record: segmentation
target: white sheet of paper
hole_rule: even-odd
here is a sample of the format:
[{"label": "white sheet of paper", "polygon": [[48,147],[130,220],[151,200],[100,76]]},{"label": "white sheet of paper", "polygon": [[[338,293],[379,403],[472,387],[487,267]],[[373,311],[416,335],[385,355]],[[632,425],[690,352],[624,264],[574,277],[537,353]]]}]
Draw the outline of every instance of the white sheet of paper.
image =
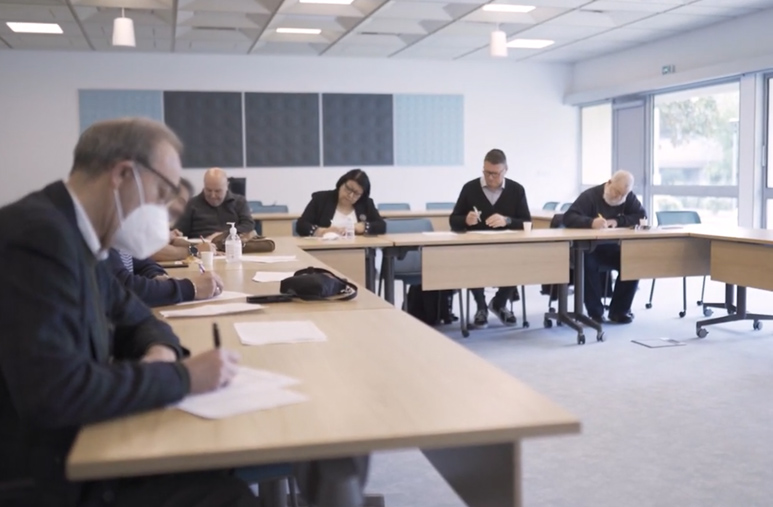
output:
[{"label": "white sheet of paper", "polygon": [[263,309],[263,306],[258,304],[238,303],[225,303],[227,304],[207,305],[188,309],[160,311],[160,314],[166,318],[193,317],[222,315],[248,312]]},{"label": "white sheet of paper", "polygon": [[307,396],[283,388],[300,383],[297,379],[272,372],[244,367],[240,367],[236,376],[228,386],[208,393],[188,396],[176,405],[176,408],[200,417],[210,419],[219,419],[243,413],[273,408],[289,404],[307,401]]},{"label": "white sheet of paper", "polygon": [[240,292],[228,291],[224,291],[219,295],[210,299],[206,300],[200,300],[184,302],[176,304],[175,306],[182,306],[196,304],[200,304],[204,302],[217,302],[227,300],[247,297],[249,294],[244,293]]},{"label": "white sheet of paper", "polygon": [[422,234],[430,236],[453,236],[457,235],[457,233],[450,231],[424,231],[426,232],[422,232]]},{"label": "white sheet of paper", "polygon": [[515,231],[508,229],[504,229],[502,230],[473,230],[468,232],[470,233],[479,234],[490,235],[501,234],[510,233],[514,233]]},{"label": "white sheet of paper", "polygon": [[328,337],[311,321],[275,321],[271,322],[241,322],[233,324],[243,345],[261,345],[283,343],[314,342],[326,341]]},{"label": "white sheet of paper", "polygon": [[293,255],[291,256],[266,255],[264,256],[242,256],[241,260],[244,262],[271,263],[275,263],[292,262],[297,260],[297,257]]},{"label": "white sheet of paper", "polygon": [[294,272],[258,272],[253,276],[253,281],[258,282],[280,282],[285,279],[294,276]]}]

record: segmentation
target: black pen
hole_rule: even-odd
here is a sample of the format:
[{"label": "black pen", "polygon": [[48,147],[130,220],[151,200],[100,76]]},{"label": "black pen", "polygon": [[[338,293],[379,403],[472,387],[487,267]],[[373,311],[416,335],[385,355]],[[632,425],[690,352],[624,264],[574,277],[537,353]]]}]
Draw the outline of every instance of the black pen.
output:
[{"label": "black pen", "polygon": [[220,337],[219,328],[217,323],[213,323],[213,336],[214,344],[215,348],[219,349],[221,345]]}]

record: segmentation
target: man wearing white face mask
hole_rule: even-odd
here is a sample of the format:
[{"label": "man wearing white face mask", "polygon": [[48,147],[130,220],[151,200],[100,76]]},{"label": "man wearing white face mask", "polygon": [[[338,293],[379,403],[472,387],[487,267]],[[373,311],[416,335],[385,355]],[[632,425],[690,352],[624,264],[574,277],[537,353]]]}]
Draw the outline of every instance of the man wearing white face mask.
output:
[{"label": "man wearing white face mask", "polygon": [[149,257],[169,240],[166,204],[175,197],[180,177],[180,140],[165,126],[147,119],[123,119],[97,123],[83,133],[74,152],[74,163],[67,182],[58,182],[0,209],[0,311],[0,469],[0,486],[22,505],[83,506],[107,505],[180,506],[254,506],[258,503],[241,481],[217,472],[83,483],[68,482],[63,471],[66,457],[80,426],[169,405],[189,394],[207,392],[225,385],[236,375],[238,355],[225,349],[214,349],[189,358],[169,326],[157,320],[150,310],[116,280],[103,260],[111,247],[120,248],[139,258]]},{"label": "man wearing white face mask", "polygon": [[[640,219],[646,218],[646,211],[632,190],[635,179],[631,173],[621,170],[612,175],[611,179],[604,184],[585,190],[564,214],[563,223],[567,228],[590,228],[597,229],[621,227],[631,227],[639,224]],[[593,251],[585,254],[584,302],[589,316],[598,322],[604,322],[604,308],[601,300],[603,287],[601,272],[602,268],[620,270],[620,247],[616,244],[600,244]],[[638,286],[638,280],[622,281],[618,280],[615,285],[607,319],[615,323],[626,324],[632,322],[631,306]]]}]

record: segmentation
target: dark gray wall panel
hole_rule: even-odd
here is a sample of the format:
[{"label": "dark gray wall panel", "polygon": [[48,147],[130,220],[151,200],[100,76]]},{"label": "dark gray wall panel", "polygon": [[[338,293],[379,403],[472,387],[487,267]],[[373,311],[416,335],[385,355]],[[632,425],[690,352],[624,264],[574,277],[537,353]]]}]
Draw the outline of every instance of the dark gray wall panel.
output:
[{"label": "dark gray wall panel", "polygon": [[320,165],[319,94],[266,93],[245,93],[245,118],[247,167],[299,167]]},{"label": "dark gray wall panel", "polygon": [[360,166],[393,165],[394,160],[393,145],[393,95],[361,94],[323,94],[323,154],[325,166]]},{"label": "dark gray wall panel", "polygon": [[242,108],[242,94],[230,92],[164,92],[164,116],[166,124],[174,130],[184,143],[183,166],[187,168],[230,167],[244,167],[243,152]]}]

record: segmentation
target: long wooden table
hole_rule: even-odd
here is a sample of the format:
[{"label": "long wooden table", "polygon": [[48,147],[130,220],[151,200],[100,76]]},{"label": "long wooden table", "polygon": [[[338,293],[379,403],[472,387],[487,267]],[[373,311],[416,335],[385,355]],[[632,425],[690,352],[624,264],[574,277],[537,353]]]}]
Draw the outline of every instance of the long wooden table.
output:
[{"label": "long wooden table", "polygon": [[[303,382],[296,388],[311,398],[309,402],[212,421],[200,419],[175,409],[162,409],[89,426],[80,432],[68,458],[66,473],[71,480],[90,480],[232,467],[273,462],[290,462],[368,453],[388,449],[419,448],[469,507],[522,506],[520,441],[525,438],[578,432],[581,427],[577,418],[469,351],[363,289],[355,301],[299,304],[282,302],[255,313],[218,317],[224,346],[239,350],[244,364],[296,377]],[[241,347],[233,326],[234,322],[288,320],[312,320],[328,335],[328,342],[257,347]],[[322,265],[319,260],[288,243],[280,242],[276,254],[294,252],[299,260],[286,264],[227,263],[217,259],[215,269],[224,279],[226,289],[255,293],[263,289],[251,279],[256,270],[285,270],[290,265]],[[184,345],[195,353],[211,348],[210,318],[169,319]],[[384,306],[370,308],[378,299]]]}]

